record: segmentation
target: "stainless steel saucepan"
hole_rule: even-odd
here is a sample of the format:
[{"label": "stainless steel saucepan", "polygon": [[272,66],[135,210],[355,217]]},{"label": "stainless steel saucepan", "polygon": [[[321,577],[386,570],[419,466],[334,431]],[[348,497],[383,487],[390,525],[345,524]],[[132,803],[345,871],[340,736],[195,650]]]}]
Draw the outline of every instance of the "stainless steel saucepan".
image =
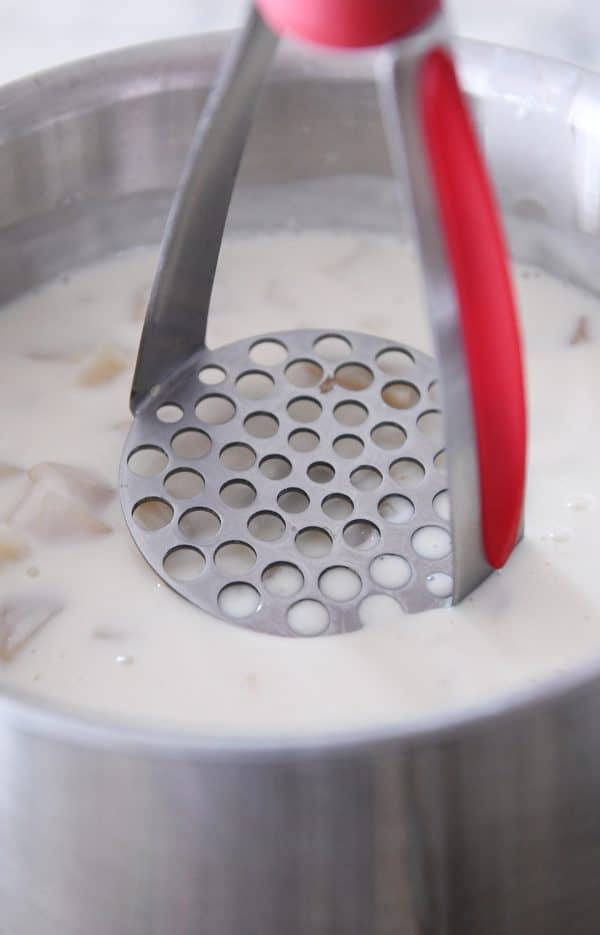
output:
[{"label": "stainless steel saucepan", "polygon": [[[411,728],[272,742],[255,736],[224,740],[148,730],[83,718],[8,693],[0,697],[0,935],[480,935],[597,935],[600,919],[600,662],[591,659],[588,669],[498,705]],[[131,245],[158,241],[192,130],[227,37],[214,36],[147,46],[77,63],[13,85],[0,92],[0,301],[6,301],[72,267]],[[600,78],[517,52],[465,43],[457,47],[462,78],[475,113],[506,221],[512,253],[600,293]],[[370,69],[361,59],[308,56],[285,47],[278,58],[247,151],[229,223],[246,231],[291,225],[396,230],[398,211]]]}]

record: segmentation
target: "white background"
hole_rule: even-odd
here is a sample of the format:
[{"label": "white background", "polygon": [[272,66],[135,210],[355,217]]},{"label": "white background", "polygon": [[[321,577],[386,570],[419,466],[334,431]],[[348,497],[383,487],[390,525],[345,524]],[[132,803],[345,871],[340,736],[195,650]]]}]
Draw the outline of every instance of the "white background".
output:
[{"label": "white background", "polygon": [[[240,23],[246,0],[94,0],[0,0],[0,82],[71,59],[116,47],[166,37],[231,27]],[[455,30],[459,34],[517,46],[577,62],[600,70],[600,0],[452,0],[445,0]]]}]

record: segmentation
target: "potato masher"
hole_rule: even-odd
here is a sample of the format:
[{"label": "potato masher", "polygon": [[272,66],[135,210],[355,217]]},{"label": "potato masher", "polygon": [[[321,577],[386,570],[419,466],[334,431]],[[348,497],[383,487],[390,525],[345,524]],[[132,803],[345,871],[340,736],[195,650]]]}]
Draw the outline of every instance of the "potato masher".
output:
[{"label": "potato masher", "polygon": [[[354,0],[258,0],[233,45],[204,108],[170,212],[143,329],[131,394],[134,421],[125,444],[119,473],[124,516],[137,545],[154,570],[179,593],[212,614],[262,632],[286,635],[346,632],[360,627],[359,605],[370,593],[389,593],[409,613],[458,602],[506,562],[522,532],[526,445],[526,421],[520,340],[504,243],[491,190],[456,78],[443,13],[437,0]],[[230,200],[258,95],[280,36],[288,35],[333,48],[372,48],[394,172],[409,179],[436,359],[382,338],[337,329],[281,331],[208,349],[205,338],[212,286]],[[443,419],[444,444],[434,442],[428,429]]]}]

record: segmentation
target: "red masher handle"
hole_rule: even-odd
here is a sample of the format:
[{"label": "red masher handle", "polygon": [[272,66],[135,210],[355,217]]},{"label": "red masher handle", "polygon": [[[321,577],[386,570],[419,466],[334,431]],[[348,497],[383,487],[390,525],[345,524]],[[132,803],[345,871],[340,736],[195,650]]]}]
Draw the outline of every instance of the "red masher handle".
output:
[{"label": "red masher handle", "polygon": [[292,36],[325,46],[343,48],[363,48],[381,45],[402,37],[417,29],[440,8],[440,0],[256,0],[256,4],[266,22],[278,34]]},{"label": "red masher handle", "polygon": [[503,235],[492,191],[450,56],[439,47],[429,52],[422,62],[419,77],[419,106],[423,130],[448,256],[458,300],[463,342],[469,375],[478,454],[483,544],[487,560],[492,567],[499,568],[505,563],[518,538],[523,508],[526,466],[526,410],[520,335]]}]

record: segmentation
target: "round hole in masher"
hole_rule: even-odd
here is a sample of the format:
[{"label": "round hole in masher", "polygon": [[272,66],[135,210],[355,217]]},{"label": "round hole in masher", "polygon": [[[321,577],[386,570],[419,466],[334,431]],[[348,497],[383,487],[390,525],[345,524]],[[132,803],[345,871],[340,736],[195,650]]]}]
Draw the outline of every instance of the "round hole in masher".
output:
[{"label": "round hole in masher", "polygon": [[172,520],[174,513],[172,506],[167,502],[157,497],[148,497],[135,504],[132,511],[132,517],[137,526],[141,529],[147,532],[152,532],[157,531],[167,526]]},{"label": "round hole in masher", "polygon": [[221,464],[228,469],[233,471],[250,469],[254,464],[256,459],[256,455],[252,447],[243,443],[235,442],[224,446],[221,450],[219,457]]},{"label": "round hole in masher", "polygon": [[425,476],[425,468],[417,459],[402,458],[394,461],[390,464],[389,470],[390,476],[395,483],[402,487],[412,487],[421,483]]},{"label": "round hole in masher", "polygon": [[198,375],[198,380],[206,385],[217,385],[223,382],[226,378],[226,374],[223,368],[213,365],[207,365],[201,369]]},{"label": "round hole in masher", "polygon": [[183,459],[196,460],[206,456],[210,451],[212,446],[212,442],[208,434],[201,430],[191,429],[184,429],[174,435],[171,441],[171,448],[176,456]]},{"label": "round hole in masher", "polygon": [[263,572],[261,578],[263,584],[266,590],[272,595],[278,597],[293,597],[301,590],[304,584],[304,576],[297,566],[289,562],[276,562],[269,565]]},{"label": "round hole in masher", "polygon": [[276,417],[269,413],[261,412],[256,412],[249,415],[244,421],[244,427],[247,433],[252,436],[258,438],[266,438],[273,437],[277,432],[279,427],[279,423]]},{"label": "round hole in masher", "polygon": [[453,586],[453,578],[448,574],[440,572],[434,572],[426,576],[426,586],[428,590],[433,596],[441,598],[448,598],[452,596]]},{"label": "round hole in masher", "polygon": [[442,444],[443,440],[443,417],[441,412],[436,410],[431,410],[422,414],[417,421],[417,427],[422,434],[434,442]]},{"label": "round hole in masher", "polygon": [[190,509],[183,513],[179,521],[179,528],[182,534],[186,539],[202,543],[213,539],[218,533],[221,526],[221,522],[217,514],[212,510],[202,507]]},{"label": "round hole in masher", "polygon": [[371,432],[371,439],[376,446],[385,450],[392,450],[400,448],[405,444],[407,436],[403,428],[395,423],[389,422],[383,422],[374,427]]},{"label": "round hole in masher", "polygon": [[290,363],[285,369],[285,375],[288,381],[294,386],[300,388],[308,388],[316,386],[322,379],[325,374],[321,365],[309,359],[299,359]]},{"label": "round hole in masher", "polygon": [[230,541],[224,543],[216,549],[213,560],[215,565],[220,573],[233,576],[243,575],[252,569],[256,562],[257,558],[256,552],[249,544],[239,541]]},{"label": "round hole in masher", "polygon": [[408,351],[397,348],[388,348],[379,352],[376,357],[376,362],[379,369],[386,374],[392,376],[402,376],[408,371],[414,367],[414,359]]},{"label": "round hole in masher", "polygon": [[411,383],[404,381],[394,381],[386,385],[383,389],[381,395],[384,402],[392,408],[399,410],[404,410],[412,408],[419,402],[420,396],[419,390]]},{"label": "round hole in masher", "polygon": [[175,423],[181,420],[183,416],[183,411],[182,407],[174,403],[165,403],[156,410],[156,415],[158,420],[164,423]]},{"label": "round hole in masher", "polygon": [[372,560],[369,569],[372,580],[379,586],[388,589],[399,589],[405,586],[411,578],[411,567],[407,559],[399,555],[386,553],[378,556]]},{"label": "round hole in masher", "polygon": [[318,582],[319,588],[322,594],[331,600],[342,602],[352,600],[357,597],[360,592],[362,587],[362,583],[358,574],[351,569],[345,566],[334,566],[325,570],[320,576]]},{"label": "round hole in masher", "polygon": [[260,365],[272,367],[281,364],[286,358],[288,354],[287,348],[283,342],[273,339],[262,339],[255,342],[250,348],[249,355],[253,362]]},{"label": "round hole in masher", "polygon": [[352,548],[361,551],[366,551],[372,549],[379,543],[380,537],[380,531],[376,525],[370,521],[365,519],[359,519],[351,522],[346,525],[343,532],[344,541]]},{"label": "round hole in masher", "polygon": [[391,494],[379,500],[378,507],[378,511],[381,517],[388,522],[395,525],[406,523],[410,520],[414,513],[414,505],[409,498],[398,494]]},{"label": "round hole in masher", "polygon": [[347,390],[354,391],[361,391],[369,387],[373,381],[373,374],[369,367],[360,363],[354,362],[340,365],[335,372],[335,382],[340,386]]},{"label": "round hole in masher", "polygon": [[336,521],[340,521],[345,519],[352,514],[354,507],[353,501],[347,495],[339,493],[327,495],[323,500],[321,506],[324,513],[331,519]]},{"label": "round hole in masher", "polygon": [[326,462],[314,462],[307,468],[307,474],[310,480],[314,482],[314,483],[323,484],[331,482],[335,476],[335,470],[332,465]]},{"label": "round hole in masher", "polygon": [[280,455],[273,454],[266,456],[260,461],[259,468],[260,472],[267,478],[271,480],[278,480],[283,479],[289,475],[292,469],[291,462],[286,458]]},{"label": "round hole in masher", "polygon": [[451,515],[450,495],[448,490],[441,490],[433,499],[433,509],[440,518],[445,521],[450,521]]},{"label": "round hole in masher", "polygon": [[219,425],[224,424],[231,420],[235,414],[236,409],[232,400],[225,396],[220,394],[211,394],[201,398],[196,404],[195,411],[197,418],[201,421],[211,425]]},{"label": "round hole in masher", "polygon": [[289,417],[295,421],[303,423],[310,423],[315,421],[320,417],[322,410],[321,404],[316,400],[310,397],[298,397],[289,402],[286,409]]},{"label": "round hole in masher", "polygon": [[236,582],[226,585],[220,592],[218,598],[218,604],[222,612],[227,616],[237,619],[242,619],[252,615],[260,608],[260,596],[258,591],[253,586],[243,582]]},{"label": "round hole in masher", "polygon": [[256,490],[253,485],[244,480],[235,479],[227,482],[220,488],[220,497],[226,505],[234,509],[243,509],[251,505],[256,498]]},{"label": "round hole in masher", "polygon": [[256,539],[266,542],[273,542],[279,540],[284,534],[286,527],[285,522],[281,516],[273,511],[266,510],[255,513],[249,520],[247,525],[249,531]]},{"label": "round hole in masher", "polygon": [[355,435],[348,434],[339,436],[333,441],[333,449],[338,456],[345,459],[352,459],[361,455],[364,449],[364,444],[361,438]]},{"label": "round hole in masher", "polygon": [[298,429],[291,432],[288,438],[288,444],[293,450],[306,453],[315,450],[318,446],[320,441],[320,437],[315,431],[307,429]]},{"label": "round hole in masher", "polygon": [[349,340],[341,335],[331,334],[321,335],[314,343],[313,348],[316,354],[324,360],[331,363],[338,362],[345,359],[352,351],[352,346]]},{"label": "round hole in masher", "polygon": [[346,400],[337,404],[334,409],[334,417],[340,424],[349,427],[360,425],[368,418],[368,410],[366,406],[356,401]]},{"label": "round hole in masher", "polygon": [[192,499],[202,492],[205,486],[204,479],[201,474],[192,469],[177,469],[168,474],[164,481],[165,490],[175,499]]},{"label": "round hole in masher", "polygon": [[381,472],[375,467],[367,465],[363,465],[353,470],[350,476],[350,482],[357,490],[365,492],[376,489],[381,483],[383,479]]},{"label": "round hole in masher", "polygon": [[168,457],[164,450],[156,446],[141,446],[133,450],[128,458],[127,463],[129,470],[135,474],[142,477],[152,477],[162,473],[168,463]]},{"label": "round hole in masher", "polygon": [[330,553],[333,545],[333,541],[331,536],[324,528],[313,526],[304,528],[296,535],[295,542],[296,547],[301,554],[309,558],[320,558],[325,556]]},{"label": "round hole in masher", "polygon": [[262,399],[270,395],[274,389],[274,380],[270,375],[261,371],[253,371],[246,371],[238,377],[236,381],[236,388],[240,396],[247,399],[256,400]]},{"label": "round hole in masher", "polygon": [[307,494],[302,490],[298,488],[290,488],[281,492],[278,496],[277,501],[280,508],[286,513],[295,514],[303,512],[308,508],[310,500]]},{"label": "round hole in masher", "polygon": [[179,546],[170,550],[165,556],[163,563],[163,568],[166,574],[176,581],[181,582],[192,581],[200,577],[205,566],[205,558],[201,551],[189,546]]},{"label": "round hole in masher", "polygon": [[414,550],[420,557],[431,560],[440,559],[445,557],[450,554],[451,548],[451,538],[449,533],[446,529],[432,525],[428,525],[420,528],[413,534],[411,542]]},{"label": "round hole in masher", "polygon": [[296,635],[308,637],[320,635],[325,632],[329,625],[329,613],[326,608],[321,602],[311,599],[306,599],[297,602],[289,608],[287,615],[288,626]]}]

